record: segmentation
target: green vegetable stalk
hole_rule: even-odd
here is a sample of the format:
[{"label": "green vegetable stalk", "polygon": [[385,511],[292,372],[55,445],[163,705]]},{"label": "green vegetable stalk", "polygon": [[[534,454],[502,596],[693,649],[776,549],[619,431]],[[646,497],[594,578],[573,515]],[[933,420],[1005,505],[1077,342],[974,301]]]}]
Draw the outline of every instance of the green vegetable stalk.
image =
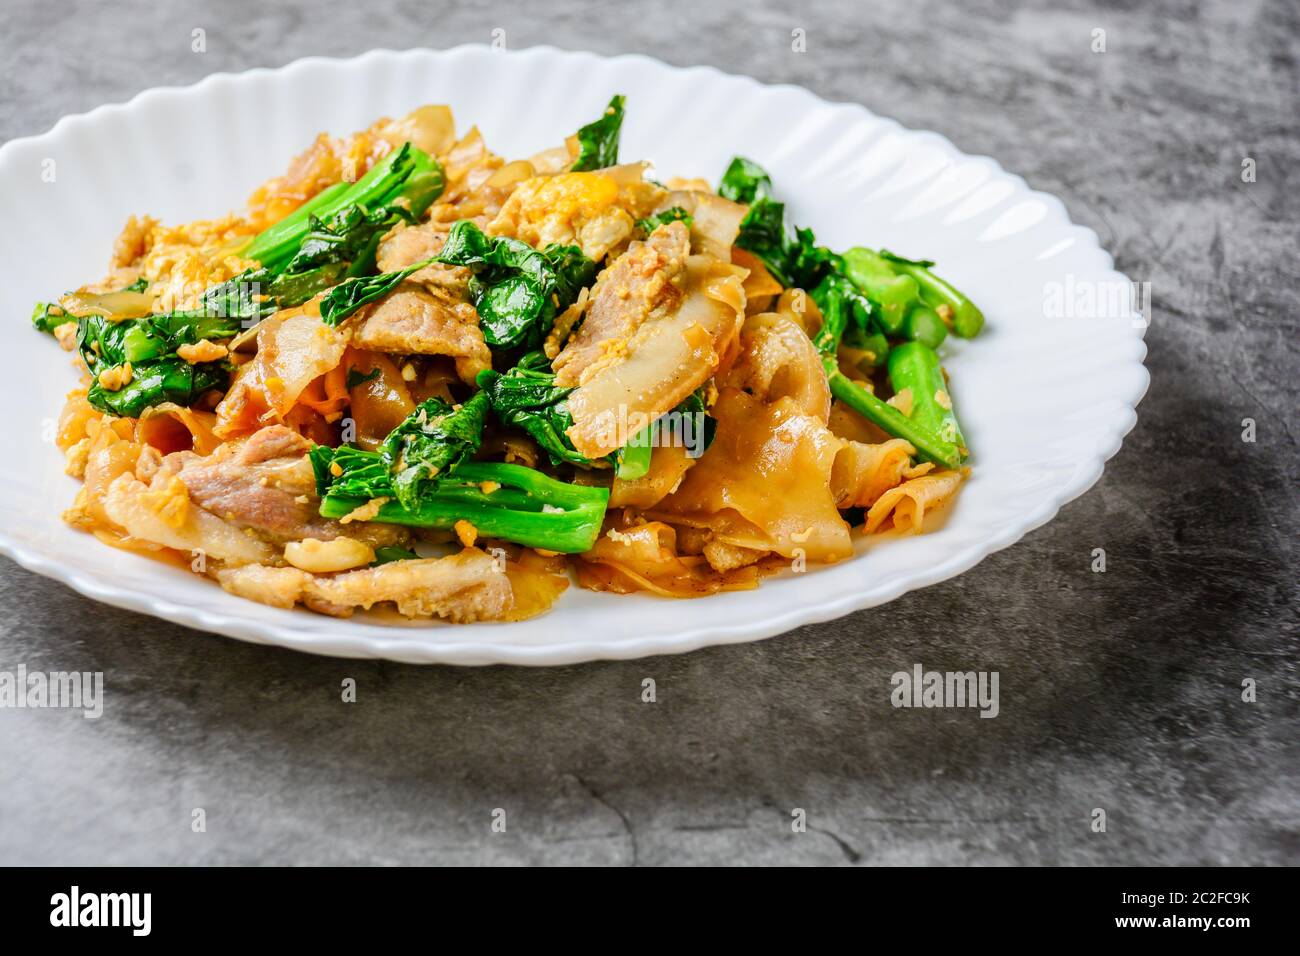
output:
[{"label": "green vegetable stalk", "polygon": [[[78,323],[78,348],[95,382],[87,393],[90,403],[105,412],[134,417],[149,407],[169,401],[187,405],[208,389],[225,387],[230,367],[220,361],[190,368],[176,356],[181,345],[230,338],[272,312],[297,305],[348,277],[373,272],[376,250],[381,237],[399,221],[412,222],[443,190],[443,172],[436,161],[408,143],[385,158],[355,184],[336,184],[255,238],[243,253],[261,264],[205,291],[197,307],[114,322],[97,315],[74,317],[56,305],[38,305],[31,321],[38,330],[49,331],[74,318]],[[132,381],[116,393],[98,386],[98,374],[127,362],[132,363]],[[126,291],[144,291],[141,279]]]},{"label": "green vegetable stalk", "polygon": [[892,337],[902,336],[936,348],[946,336],[949,326],[959,337],[970,338],[978,334],[984,323],[984,315],[964,294],[931,271],[934,263],[927,260],[909,260],[884,250],[878,252],[858,246],[842,254],[844,273],[875,304],[881,330]]},{"label": "green vegetable stalk", "polygon": [[[823,313],[823,325],[812,340],[820,353],[832,394],[890,434],[910,442],[920,457],[953,469],[960,466],[966,454],[934,351],[947,335],[949,323],[956,334],[970,338],[983,326],[983,315],[963,294],[931,272],[932,262],[905,259],[888,252],[855,247],[840,255],[817,245],[811,229],[787,230],[782,203],[773,201],[771,179],[761,166],[737,156],[724,174],[718,195],[751,205],[741,223],[737,245],[759,257],[782,285],[809,290]],[[840,372],[837,352],[841,341],[865,353],[864,372],[887,364],[895,390],[912,389],[914,414],[907,416]],[[910,340],[890,350],[890,339]]]},{"label": "green vegetable stalk", "polygon": [[467,461],[479,447],[490,395],[484,388],[457,409],[435,398],[426,401],[392,431],[376,452],[350,447],[315,446],[309,454],[321,500],[320,514],[337,519],[374,499],[388,499],[374,520],[425,527],[450,528],[461,518],[473,524],[482,535],[561,552],[588,550],[599,533],[608,496],[607,489],[569,485],[522,466]]},{"label": "green vegetable stalk", "polygon": [[574,387],[559,387],[554,384],[555,376],[545,355],[538,351],[523,356],[514,368],[505,373],[488,370],[479,373],[477,385],[488,396],[494,415],[502,424],[524,430],[548,455],[553,464],[568,463],[590,468],[593,463],[575,449],[566,432],[574,423],[566,402]]},{"label": "green vegetable stalk", "polygon": [[[273,224],[253,239],[249,245],[242,250],[246,257],[262,262],[272,262],[278,257],[290,255],[307,229],[309,217],[336,208],[339,201],[355,184],[340,182],[327,187],[307,202]],[[372,173],[382,163],[371,169]]]},{"label": "green vegetable stalk", "polygon": [[823,325],[812,341],[822,355],[823,365],[832,394],[864,417],[895,437],[903,438],[913,445],[921,457],[950,468],[959,467],[965,455],[955,440],[946,440],[938,431],[903,413],[840,372],[837,356],[838,345],[854,315],[862,307],[840,285],[849,281],[840,276],[830,276],[813,293],[823,312]]},{"label": "green vegetable stalk", "polygon": [[871,250],[859,247],[851,249],[841,254],[845,275],[868,297],[875,307],[878,323],[885,334],[895,337],[902,335],[908,312],[919,300],[919,288],[915,279],[896,273],[880,255]]},{"label": "green vegetable stalk", "polygon": [[928,429],[921,426],[884,401],[843,375],[839,370],[833,358],[824,358],[823,362],[832,394],[861,415],[895,437],[904,439],[915,447],[919,456],[948,468],[959,468],[965,458],[955,443],[944,440]]},{"label": "green vegetable stalk", "polygon": [[371,210],[399,203],[416,219],[440,195],[445,184],[443,172],[437,161],[408,142],[374,165],[370,170],[353,184],[335,184],[255,237],[242,253],[245,257],[257,260],[263,267],[273,268],[293,257],[311,227],[311,219],[326,220],[350,205],[359,205]]},{"label": "green vegetable stalk", "polygon": [[615,453],[616,465],[616,476],[621,480],[630,481],[642,478],[649,472],[653,449],[652,444],[655,428],[653,424],[643,429],[631,438],[626,445]]},{"label": "green vegetable stalk", "polygon": [[965,445],[937,353],[926,345],[918,341],[902,343],[891,352],[888,361],[888,373],[895,392],[909,390],[912,397],[912,406],[909,418],[912,423],[963,449]]},{"label": "green vegetable stalk", "polygon": [[609,490],[562,483],[524,466],[467,461],[480,444],[490,396],[485,388],[456,409],[432,397],[392,430],[377,451],[316,445],[310,456],[324,518],[340,518],[375,498],[387,498],[373,520],[429,528],[450,528],[463,518],[486,537],[496,537],[554,551],[586,551],[600,532]]},{"label": "green vegetable stalk", "polygon": [[37,302],[31,316],[32,325],[37,331],[51,333],[58,327],[69,322],[76,322],[76,317],[69,314],[61,307],[55,303],[49,303]]},{"label": "green vegetable stalk", "polygon": [[[520,465],[500,463],[466,462],[456,466],[433,492],[421,496],[410,508],[391,501],[381,506],[374,520],[420,527],[451,529],[460,519],[470,522],[481,536],[504,539],[530,547],[565,553],[577,553],[591,549],[600,533],[610,492],[605,488],[567,484]],[[367,503],[369,497],[350,496],[329,491],[321,499],[320,514],[327,518],[339,518]],[[321,446],[312,451],[313,463],[326,462],[325,469],[336,451]],[[348,449],[355,454],[379,456],[375,453]]]},{"label": "green vegetable stalk", "polygon": [[973,338],[982,330],[985,319],[980,309],[955,287],[932,272],[933,262],[922,260],[909,260],[882,249],[881,256],[888,260],[899,274],[911,277],[917,282],[922,300],[936,310],[943,308],[949,309],[953,332],[962,338]]},{"label": "green vegetable stalk", "polygon": [[[422,403],[388,435],[377,451],[369,452],[345,446],[335,450],[317,448],[313,460],[319,486],[339,494],[364,498],[395,497],[402,506],[410,507],[440,484],[449,469],[479,449],[488,403],[487,396],[481,391],[456,409],[436,397]],[[330,452],[327,462],[321,457],[326,452]]]}]

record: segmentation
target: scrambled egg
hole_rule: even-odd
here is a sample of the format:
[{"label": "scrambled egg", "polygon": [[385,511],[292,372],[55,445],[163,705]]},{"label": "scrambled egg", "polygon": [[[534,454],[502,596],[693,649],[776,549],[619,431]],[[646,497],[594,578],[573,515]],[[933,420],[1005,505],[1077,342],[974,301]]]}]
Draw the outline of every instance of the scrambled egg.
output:
[{"label": "scrambled egg", "polygon": [[637,217],[647,215],[661,191],[651,184],[624,185],[613,174],[598,172],[570,172],[530,178],[518,183],[487,230],[490,234],[510,236],[542,249],[553,243],[578,245],[587,257],[598,262],[632,238]]},{"label": "scrambled egg", "polygon": [[[163,311],[194,307],[206,289],[223,282],[256,265],[254,261],[240,257],[237,253],[252,235],[247,223],[236,215],[216,220],[200,220],[177,226],[164,226],[153,220],[142,238],[140,255],[133,264],[138,264],[141,275],[150,281],[150,290],[157,297],[156,308]],[[126,229],[133,229],[134,217]]]}]

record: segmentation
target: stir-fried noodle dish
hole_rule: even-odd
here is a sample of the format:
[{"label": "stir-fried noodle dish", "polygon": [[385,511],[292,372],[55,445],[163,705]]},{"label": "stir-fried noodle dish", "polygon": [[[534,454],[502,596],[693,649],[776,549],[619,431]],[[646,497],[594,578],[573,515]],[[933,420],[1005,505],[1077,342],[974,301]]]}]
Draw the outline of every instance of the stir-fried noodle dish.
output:
[{"label": "stir-fried noodle dish", "polygon": [[979,309],[924,261],[861,247],[834,252],[791,223],[765,169],[737,156],[715,185],[703,179],[656,179],[648,162],[619,160],[624,99],[616,95],[602,114],[554,148],[514,161],[494,154],[475,127],[457,136],[450,108],[430,105],[340,139],[322,133],[283,173],[254,190],[243,213],[175,226],[132,216],[114,243],[107,276],[35,308],[32,324],[74,355],[80,381],[69,393],[56,430],[69,474],[83,482],[64,520],[109,545],[179,565],[250,601],[341,616],[378,606],[412,617],[466,622],[520,620],[546,611],[572,582],[592,590],[683,598],[756,587],[761,577],[851,558],[860,535],[921,532],[926,516],[952,501],[967,472],[967,451],[938,351],[947,336],[974,337],[985,321]]}]

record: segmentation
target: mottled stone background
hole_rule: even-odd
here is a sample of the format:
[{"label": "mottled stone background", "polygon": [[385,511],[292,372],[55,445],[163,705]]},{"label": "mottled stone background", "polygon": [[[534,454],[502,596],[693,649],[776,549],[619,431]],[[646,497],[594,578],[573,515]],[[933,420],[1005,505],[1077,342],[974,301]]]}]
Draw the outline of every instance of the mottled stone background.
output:
[{"label": "mottled stone background", "polygon": [[[702,3],[314,3],[7,0],[0,9],[0,139],[43,132],[61,116],[217,71],[280,65],[301,56],[485,40],[500,26],[514,48],[540,43],[611,53],[633,51],[804,86],[948,136],[964,151],[995,156],[1097,231],[1125,273],[1152,283],[1151,386],[1137,426],[1099,484],[1047,526],[959,578],[869,611],[763,642],[665,658],[544,670],[426,668],[320,659],[216,638],[100,605],[0,559],[0,668],[104,670],[112,714],[94,722],[64,711],[0,711],[0,863],[1300,863],[1297,739],[1297,313],[1300,7],[1288,0],[1076,2]],[[888,676],[918,660],[936,668],[1001,671],[1002,716],[980,721],[973,712],[893,710]],[[339,703],[340,680],[358,679],[359,703]],[[508,832],[491,835],[490,812],[508,808]],[[809,833],[791,833],[793,807],[807,809]],[[657,680],[658,704],[640,702],[641,679]],[[1092,548],[1107,549],[1108,572],[1090,573]],[[206,808],[207,833],[191,833],[191,808]],[[207,53],[190,52],[192,28],[207,29]],[[1095,807],[1109,812],[1108,833],[1089,831]],[[791,29],[807,30],[807,53],[791,53]],[[1092,29],[1107,30],[1107,53],[1090,51]],[[1241,182],[1242,158],[1257,160],[1257,182]],[[1240,700],[1242,679],[1257,680],[1258,702]],[[1258,442],[1240,440],[1245,417],[1258,421]]]}]

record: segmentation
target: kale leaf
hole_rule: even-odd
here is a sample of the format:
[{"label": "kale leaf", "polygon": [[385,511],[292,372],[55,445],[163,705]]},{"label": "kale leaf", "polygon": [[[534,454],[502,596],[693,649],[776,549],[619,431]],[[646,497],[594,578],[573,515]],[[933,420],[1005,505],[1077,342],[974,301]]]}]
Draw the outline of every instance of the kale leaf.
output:
[{"label": "kale leaf", "polygon": [[245,257],[257,260],[262,266],[280,271],[285,263],[294,257],[306,237],[314,228],[313,220],[326,223],[349,207],[360,206],[367,210],[402,207],[415,219],[440,195],[445,185],[445,175],[437,160],[410,144],[406,143],[373,165],[369,171],[354,183],[339,183],[327,188],[297,209],[259,234],[242,253]]},{"label": "kale leaf", "polygon": [[737,156],[730,163],[719,184],[718,195],[726,199],[745,204],[753,204],[756,200],[769,197],[772,189],[772,182],[769,175],[761,166],[743,157]]},{"label": "kale leaf", "polygon": [[574,171],[587,171],[611,167],[618,164],[619,140],[624,113],[625,97],[621,94],[613,96],[601,117],[579,129],[576,135],[579,146],[579,155],[570,170]]},{"label": "kale leaf", "polygon": [[647,235],[654,232],[658,226],[677,221],[684,222],[689,229],[693,224],[693,216],[683,208],[678,206],[673,206],[645,218],[636,220],[635,224],[637,228]]},{"label": "kale leaf", "polygon": [[554,245],[540,252],[521,240],[486,235],[472,221],[463,220],[454,224],[440,253],[395,272],[346,280],[335,287],[321,300],[321,319],[334,326],[366,304],[386,295],[411,274],[435,262],[468,268],[474,273],[469,289],[487,344],[497,349],[537,348],[551,328],[556,315],[571,304],[595,276],[597,266],[576,247]]},{"label": "kale leaf", "polygon": [[759,258],[778,281],[787,286],[812,290],[824,275],[836,268],[836,255],[828,249],[818,245],[811,229],[799,228],[792,231],[786,227],[784,204],[773,199],[770,177],[762,167],[744,157],[736,157],[729,166],[719,186],[719,195],[737,202],[748,203],[750,207],[741,222],[736,244]]},{"label": "kale leaf", "polygon": [[436,398],[428,399],[392,431],[375,452],[344,445],[335,449],[317,445],[310,454],[319,494],[361,499],[395,498],[402,507],[412,509],[438,486],[452,468],[475,453],[479,448],[488,405],[487,396],[480,391],[457,409]]},{"label": "kale leaf", "polygon": [[132,366],[133,377],[129,383],[117,391],[111,391],[102,387],[97,379],[93,379],[87,394],[89,402],[95,407],[121,417],[137,418],[148,408],[169,401],[184,406],[192,405],[203,393],[216,388],[224,388],[228,380],[229,368],[225,362],[190,364],[178,358],[171,357]]},{"label": "kale leaf", "polygon": [[387,436],[378,450],[392,470],[392,489],[402,507],[412,508],[425,491],[432,489],[449,469],[478,450],[489,405],[488,397],[480,391],[456,409],[436,397],[423,402]]},{"label": "kale leaf", "polygon": [[575,423],[566,403],[573,387],[557,387],[546,356],[539,352],[526,354],[507,374],[486,369],[478,375],[477,383],[490,402],[494,415],[504,425],[520,428],[533,438],[547,453],[553,464],[567,463],[589,466],[593,463],[575,449],[565,432]]}]

